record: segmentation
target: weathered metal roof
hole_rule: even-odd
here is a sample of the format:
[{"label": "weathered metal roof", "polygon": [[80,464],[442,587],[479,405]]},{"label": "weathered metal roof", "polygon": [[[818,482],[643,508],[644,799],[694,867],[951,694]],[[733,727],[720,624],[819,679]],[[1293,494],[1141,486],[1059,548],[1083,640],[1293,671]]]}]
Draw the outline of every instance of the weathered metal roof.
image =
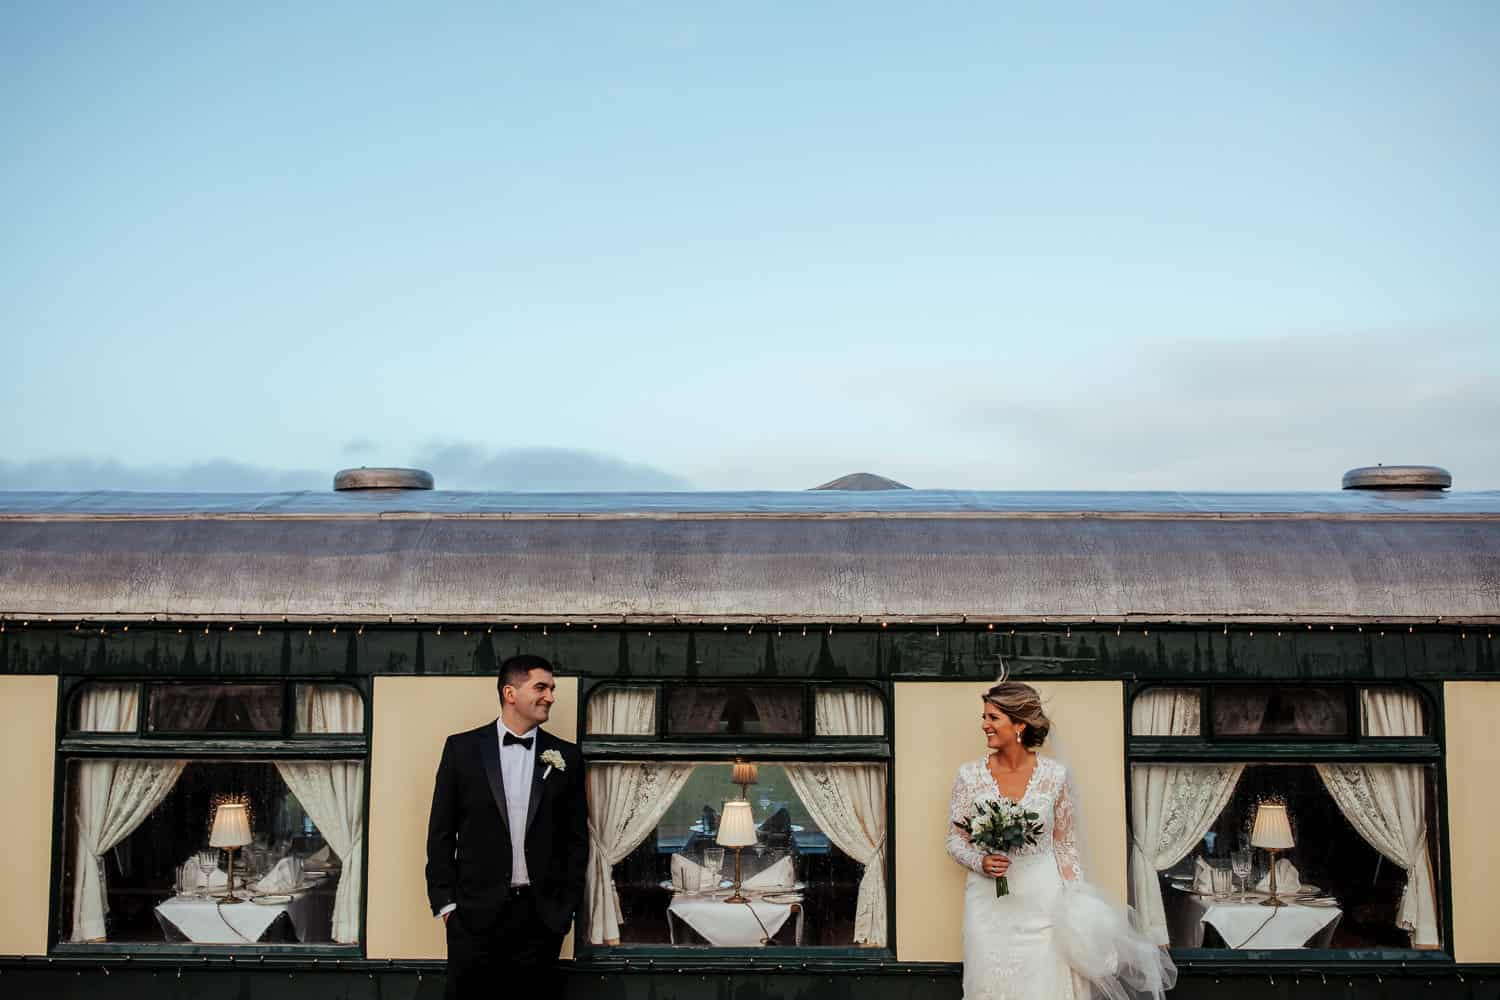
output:
[{"label": "weathered metal roof", "polygon": [[256,495],[0,493],[0,615],[108,619],[322,620],[831,621],[1257,621],[1500,621],[1500,493],[1380,494],[991,493],[948,491],[607,494],[499,494],[379,491]]}]

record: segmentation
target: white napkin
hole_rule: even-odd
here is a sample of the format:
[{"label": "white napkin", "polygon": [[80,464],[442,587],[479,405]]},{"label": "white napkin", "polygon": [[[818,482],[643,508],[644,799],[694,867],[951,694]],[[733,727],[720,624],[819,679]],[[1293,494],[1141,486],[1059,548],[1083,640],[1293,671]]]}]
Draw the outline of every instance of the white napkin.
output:
[{"label": "white napkin", "polygon": [[786,856],[750,878],[743,880],[742,885],[745,889],[770,890],[793,887],[795,880],[794,866],[790,856]]},{"label": "white napkin", "polygon": [[1206,895],[1212,893],[1212,868],[1202,856],[1194,858],[1192,887],[1193,892]]},{"label": "white napkin", "polygon": [[670,861],[673,886],[677,891],[695,892],[699,891],[704,871],[704,867],[688,859],[684,855],[674,853]]},{"label": "white napkin", "polygon": [[325,846],[307,858],[305,864],[305,868],[326,868],[335,863],[331,853],[330,846],[325,843]]},{"label": "white napkin", "polygon": [[183,879],[183,892],[190,892],[204,888],[211,890],[222,890],[227,886],[228,876],[226,872],[216,868],[205,878],[194,857],[190,858],[185,862],[186,868]]},{"label": "white napkin", "polygon": [[[1276,863],[1275,870],[1277,883],[1276,887],[1278,895],[1291,895],[1296,893],[1301,887],[1298,870],[1288,858],[1281,858]],[[1268,894],[1270,890],[1270,872],[1256,884],[1256,890]]]},{"label": "white napkin", "polygon": [[260,879],[256,887],[256,891],[262,894],[275,893],[288,893],[298,888],[296,875],[293,866],[293,859],[289,857],[279,861],[267,875]]}]

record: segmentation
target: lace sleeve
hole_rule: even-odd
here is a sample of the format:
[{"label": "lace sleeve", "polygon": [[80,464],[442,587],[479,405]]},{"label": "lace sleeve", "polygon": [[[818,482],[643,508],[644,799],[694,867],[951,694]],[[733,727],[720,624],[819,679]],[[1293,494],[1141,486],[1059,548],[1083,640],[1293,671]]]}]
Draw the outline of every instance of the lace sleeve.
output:
[{"label": "lace sleeve", "polygon": [[955,778],[951,795],[946,842],[947,852],[956,862],[978,874],[984,874],[983,869],[984,852],[974,846],[966,833],[955,825],[967,820],[973,812],[973,795],[965,779],[964,771],[961,767]]},{"label": "lace sleeve", "polygon": [[1064,880],[1073,881],[1083,877],[1080,860],[1071,784],[1065,771],[1059,775],[1058,791],[1055,798],[1053,831],[1054,851],[1060,875]]}]

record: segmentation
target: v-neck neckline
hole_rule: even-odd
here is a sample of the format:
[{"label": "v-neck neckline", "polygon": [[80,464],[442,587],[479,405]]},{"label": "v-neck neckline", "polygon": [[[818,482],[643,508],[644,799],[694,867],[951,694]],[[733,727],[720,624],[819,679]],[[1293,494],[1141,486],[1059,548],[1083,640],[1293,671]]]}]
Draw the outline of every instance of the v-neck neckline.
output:
[{"label": "v-neck neckline", "polygon": [[1020,796],[1013,799],[1006,795],[999,785],[988,762],[995,754],[987,754],[982,763],[986,774],[991,784],[1001,799],[1017,803],[1022,802],[1031,791],[1038,774],[1042,760],[1039,754],[1033,753],[1034,762],[1032,770]]}]

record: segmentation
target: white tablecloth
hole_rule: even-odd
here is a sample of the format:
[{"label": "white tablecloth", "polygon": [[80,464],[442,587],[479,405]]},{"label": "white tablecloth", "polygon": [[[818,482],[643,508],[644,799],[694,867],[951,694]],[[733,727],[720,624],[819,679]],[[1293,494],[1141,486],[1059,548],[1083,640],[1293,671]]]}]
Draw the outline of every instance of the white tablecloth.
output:
[{"label": "white tablecloth", "polygon": [[728,890],[712,894],[675,893],[668,907],[669,930],[672,916],[683,921],[712,945],[720,947],[758,947],[774,936],[794,913],[798,916],[794,938],[800,945],[802,912],[799,895],[796,902],[771,902],[747,893],[748,903],[726,903]]},{"label": "white tablecloth", "polygon": [[1274,909],[1260,904],[1265,897],[1252,892],[1248,902],[1238,902],[1235,896],[1225,902],[1184,892],[1179,921],[1174,922],[1172,941],[1177,947],[1198,947],[1202,945],[1204,925],[1213,926],[1229,948],[1270,949],[1292,949],[1306,947],[1324,947],[1342,914],[1339,907],[1312,907],[1293,902]]},{"label": "white tablecloth", "polygon": [[249,943],[258,941],[282,913],[288,913],[299,941],[326,941],[330,932],[333,898],[332,891],[323,890],[316,892],[306,891],[294,894],[289,902],[266,905],[249,901],[224,906],[216,900],[174,896],[155,907],[157,920],[169,938],[176,936],[195,943]]}]

